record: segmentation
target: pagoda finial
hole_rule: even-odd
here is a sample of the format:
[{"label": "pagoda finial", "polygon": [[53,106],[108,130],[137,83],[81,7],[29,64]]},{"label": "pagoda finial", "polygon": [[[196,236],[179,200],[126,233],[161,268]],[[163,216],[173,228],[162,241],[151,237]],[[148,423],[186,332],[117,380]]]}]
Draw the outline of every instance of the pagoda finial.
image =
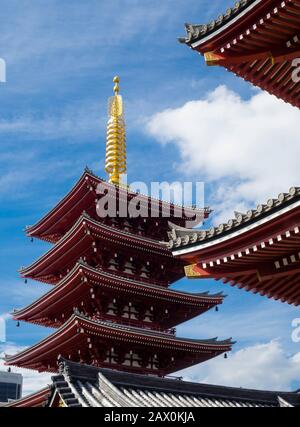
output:
[{"label": "pagoda finial", "polygon": [[114,91],[115,95],[118,95],[120,90],[119,86],[120,80],[119,76],[115,76],[113,80],[114,84],[115,82]]},{"label": "pagoda finial", "polygon": [[114,89],[114,96],[109,99],[108,104],[108,112],[109,118],[107,126],[106,158],[106,164],[105,169],[109,177],[109,182],[119,186],[122,182],[121,175],[126,173],[126,137],[124,115],[123,102],[122,98],[119,94],[120,90],[119,86],[120,80],[119,76],[115,76],[113,80],[115,84]]}]

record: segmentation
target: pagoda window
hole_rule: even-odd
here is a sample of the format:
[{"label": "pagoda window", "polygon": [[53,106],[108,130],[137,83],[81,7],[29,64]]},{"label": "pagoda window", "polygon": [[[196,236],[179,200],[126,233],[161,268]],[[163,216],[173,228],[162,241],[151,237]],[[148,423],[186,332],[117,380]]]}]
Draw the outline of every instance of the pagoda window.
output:
[{"label": "pagoda window", "polygon": [[130,304],[124,307],[122,318],[123,317],[128,319],[137,320],[138,320],[138,312],[135,307],[134,307],[129,303]]},{"label": "pagoda window", "polygon": [[145,232],[144,228],[140,225],[137,227],[137,231],[139,235],[144,235],[145,233]]},{"label": "pagoda window", "polygon": [[126,219],[123,224],[123,227],[124,231],[128,231],[129,233],[131,230],[131,226],[130,224]]},{"label": "pagoda window", "polygon": [[153,355],[155,356],[151,356],[148,363],[147,368],[153,370],[158,370],[159,366],[158,362],[157,355]]},{"label": "pagoda window", "polygon": [[141,365],[141,359],[138,354],[135,353],[131,351],[132,352],[126,353],[125,358],[123,365],[126,366],[135,367],[139,368]]},{"label": "pagoda window", "polygon": [[105,360],[103,361],[106,363],[113,364],[117,364],[117,354],[115,352],[114,348],[111,348],[111,349],[107,351]]},{"label": "pagoda window", "polygon": [[111,221],[111,226],[116,227],[118,226],[118,223],[116,219],[114,218],[112,218]]},{"label": "pagoda window", "polygon": [[146,266],[142,266],[140,272],[140,277],[149,278],[149,270]]},{"label": "pagoda window", "polygon": [[114,270],[115,272],[118,268],[118,264],[117,261],[114,258],[110,259],[110,260],[108,264],[108,269],[110,270]]},{"label": "pagoda window", "polygon": [[133,264],[131,262],[127,261],[124,265],[124,272],[130,274],[134,274],[135,270],[135,268]]},{"label": "pagoda window", "polygon": [[151,310],[147,310],[145,313],[144,321],[147,322],[153,322],[153,316],[151,312],[149,311]]},{"label": "pagoda window", "polygon": [[113,315],[114,317],[117,313],[117,307],[115,303],[109,303],[107,309],[107,314],[109,315]]}]

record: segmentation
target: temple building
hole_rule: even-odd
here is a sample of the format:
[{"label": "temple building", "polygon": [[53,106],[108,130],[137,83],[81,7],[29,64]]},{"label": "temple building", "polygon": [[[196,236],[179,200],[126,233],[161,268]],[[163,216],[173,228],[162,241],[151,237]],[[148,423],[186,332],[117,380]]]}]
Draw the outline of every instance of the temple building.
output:
[{"label": "temple building", "polygon": [[[26,229],[28,237],[44,240],[52,244],[51,249],[29,266],[21,269],[20,273],[24,280],[35,280],[48,284],[51,290],[28,306],[14,311],[13,316],[17,322],[24,321],[56,330],[38,343],[15,355],[6,355],[6,364],[53,374],[51,385],[6,406],[11,407],[245,407],[287,407],[300,406],[300,396],[298,392],[283,393],[190,383],[169,375],[224,354],[226,359],[234,343],[231,339],[221,340],[214,338],[196,339],[177,337],[176,326],[223,304],[224,294],[192,293],[172,289],[172,285],[185,276],[185,268],[189,268],[190,258],[178,258],[176,251],[183,241],[177,233],[191,233],[192,239],[199,233],[188,229],[192,217],[197,224],[210,215],[210,209],[184,208],[134,192],[123,182],[122,177],[126,170],[126,137],[122,98],[119,94],[119,78],[115,77],[114,97],[109,100],[109,118],[107,134],[106,171],[110,177],[108,182],[86,169],[71,191],[46,215],[36,224]],[[134,204],[140,215],[124,214],[124,205]],[[111,207],[114,215],[102,215]],[[170,237],[169,228],[171,223],[173,230]],[[176,233],[175,244],[171,243]]]},{"label": "temple building", "polygon": [[[205,312],[223,303],[224,295],[207,293],[193,294],[172,290],[170,286],[184,276],[184,263],[175,259],[166,244],[167,239],[168,221],[172,220],[180,226],[185,226],[191,217],[196,216],[201,220],[209,215],[209,209],[186,208],[182,216],[177,215],[180,207],[135,193],[122,183],[122,176],[126,171],[126,153],[125,128],[122,99],[119,93],[119,79],[115,78],[114,96],[109,101],[109,119],[107,133],[106,170],[109,176],[109,182],[100,179],[87,169],[66,197],[34,226],[27,228],[27,236],[50,242],[54,246],[34,263],[19,272],[26,281],[30,279],[49,284],[52,288],[47,293],[27,307],[13,312],[16,322],[25,321],[57,330],[38,343],[14,356],[6,356],[6,364],[36,370],[40,372],[58,372],[58,358],[97,367],[162,377],[230,351],[233,343],[231,339],[220,341],[216,339],[187,339],[176,336],[176,326]],[[119,208],[124,201],[128,204],[137,198],[140,211],[148,215],[120,216],[120,209],[113,215],[99,216],[99,204],[108,195]],[[161,214],[167,207],[170,212],[167,218]]]},{"label": "temple building", "polygon": [[[190,264],[185,269],[187,277],[195,279],[213,278],[263,296],[298,306],[300,302],[300,265],[299,212],[300,188],[293,187],[286,193],[281,193],[277,199],[271,199],[254,209],[244,213],[236,212],[234,218],[209,230],[192,231],[171,223],[170,246],[175,257]],[[300,65],[300,2],[296,0],[283,1],[275,0],[246,0],[238,2],[223,15],[206,25],[196,25],[186,24],[187,37],[179,40],[203,55],[207,65],[219,65],[296,107],[300,107],[300,79],[295,73],[295,65]]]},{"label": "temple building", "polygon": [[169,246],[175,257],[190,264],[185,266],[186,276],[192,279],[208,279],[213,278],[233,286],[294,305],[300,306],[300,189],[294,187],[287,193],[280,194],[277,199],[269,199],[266,204],[259,205],[256,210],[250,210],[246,213],[235,212],[235,218],[208,230],[189,230],[171,223],[170,242]]},{"label": "temple building", "polygon": [[234,7],[230,8],[223,14],[208,24],[186,24],[187,37],[180,38],[179,40],[203,55],[206,63],[213,66],[219,65],[254,85],[263,89],[296,107],[300,107],[300,79],[299,75],[300,57],[300,0],[242,0],[236,2]]},{"label": "temple building", "polygon": [[39,392],[26,397],[18,402],[13,402],[7,407],[69,407],[73,408],[80,407],[109,407],[113,408],[128,407],[152,407],[156,408],[165,407],[192,408],[221,408],[272,407],[300,407],[300,393],[285,392],[261,391],[194,383],[168,378],[160,378],[156,376],[149,376],[123,372],[115,370],[111,370],[75,363],[69,360],[59,359],[59,373],[52,378],[52,384]]}]

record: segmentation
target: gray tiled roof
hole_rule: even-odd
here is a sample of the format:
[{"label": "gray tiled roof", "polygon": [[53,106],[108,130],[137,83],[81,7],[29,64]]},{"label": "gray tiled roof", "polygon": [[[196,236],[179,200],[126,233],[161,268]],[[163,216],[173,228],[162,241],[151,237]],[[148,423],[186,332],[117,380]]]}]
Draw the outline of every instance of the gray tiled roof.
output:
[{"label": "gray tiled roof", "polygon": [[88,366],[61,359],[59,362],[60,374],[53,377],[52,394],[48,402],[48,407],[56,394],[66,406],[71,407],[180,407],[237,407],[300,406],[300,394],[291,392],[287,393],[281,392],[261,391],[193,383],[176,379],[162,378],[135,374],[131,374]]},{"label": "gray tiled roof", "polygon": [[113,274],[104,270],[99,270],[93,267],[92,267],[81,259],[80,258],[73,268],[58,284],[32,303],[20,309],[15,309],[11,314],[14,316],[18,316],[31,308],[36,307],[44,300],[52,295],[56,295],[58,290],[68,284],[71,277],[80,267],[84,267],[94,274],[111,279],[112,281],[116,280],[133,285],[133,293],[134,291],[134,286],[138,286],[142,289],[151,290],[155,290],[165,296],[160,298],[172,298],[176,299],[183,297],[187,299],[191,298],[195,300],[199,299],[199,303],[205,301],[212,302],[215,300],[216,303],[218,298],[222,300],[227,296],[222,292],[212,294],[208,292],[192,293],[180,290],[166,289],[153,283],[141,282],[135,279],[121,276],[117,277]]},{"label": "gray tiled roof", "polygon": [[192,245],[198,243],[202,243],[216,239],[241,229],[262,219],[291,205],[295,202],[300,200],[300,187],[292,187],[288,193],[280,193],[276,199],[269,199],[266,204],[259,204],[256,209],[250,210],[246,213],[235,212],[235,218],[229,220],[228,223],[223,223],[208,230],[192,230],[181,227],[169,222],[169,224],[171,231],[168,233],[169,237],[169,248],[175,251],[179,248]]},{"label": "gray tiled roof", "polygon": [[257,0],[242,0],[236,2],[232,8],[227,9],[226,13],[220,15],[219,17],[207,24],[192,24],[186,23],[185,26],[187,34],[187,37],[179,38],[179,41],[189,45],[213,33],[220,28],[225,25],[233,19],[249,6]]}]

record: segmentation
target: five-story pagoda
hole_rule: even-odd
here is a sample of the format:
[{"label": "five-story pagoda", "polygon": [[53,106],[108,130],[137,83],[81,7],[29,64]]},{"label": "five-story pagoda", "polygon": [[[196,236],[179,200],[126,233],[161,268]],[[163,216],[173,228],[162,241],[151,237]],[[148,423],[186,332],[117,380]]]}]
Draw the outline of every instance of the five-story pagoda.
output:
[{"label": "five-story pagoda", "polygon": [[50,250],[30,266],[21,270],[21,276],[53,285],[51,290],[29,306],[14,312],[14,320],[25,321],[57,329],[52,334],[37,344],[16,355],[6,357],[7,364],[36,370],[54,372],[58,370],[58,358],[62,357],[77,362],[124,371],[164,376],[230,351],[232,346],[232,340],[220,341],[214,339],[202,340],[179,338],[175,336],[175,326],[199,315],[223,302],[224,295],[191,294],[170,289],[170,285],[184,276],[184,262],[175,259],[165,243],[169,221],[184,228],[192,217],[201,220],[209,215],[209,209],[184,208],[137,193],[122,183],[122,175],[126,173],[126,138],[122,99],[119,93],[119,78],[115,77],[114,97],[109,100],[109,119],[107,131],[106,170],[109,176],[109,182],[100,179],[87,169],[73,188],[52,210],[35,225],[27,228],[27,235],[50,242],[54,245]]}]

